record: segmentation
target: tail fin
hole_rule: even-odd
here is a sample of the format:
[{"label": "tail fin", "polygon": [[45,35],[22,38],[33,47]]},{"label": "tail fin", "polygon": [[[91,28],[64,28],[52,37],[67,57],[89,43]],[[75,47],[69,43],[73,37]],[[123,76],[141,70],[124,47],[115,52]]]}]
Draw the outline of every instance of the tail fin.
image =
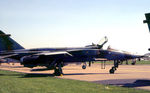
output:
[{"label": "tail fin", "polygon": [[147,23],[148,24],[149,32],[150,30],[150,13],[147,13],[145,14],[146,20],[143,21],[143,23]]},{"label": "tail fin", "polygon": [[9,37],[12,36],[10,34],[6,34],[0,30],[0,51],[8,51],[20,49],[25,49],[15,41]]}]

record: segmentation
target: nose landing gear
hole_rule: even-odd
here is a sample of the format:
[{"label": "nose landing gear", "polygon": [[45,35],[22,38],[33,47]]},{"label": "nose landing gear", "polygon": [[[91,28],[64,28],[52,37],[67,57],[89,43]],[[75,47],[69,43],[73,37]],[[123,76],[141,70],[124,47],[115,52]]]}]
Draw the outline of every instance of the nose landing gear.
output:
[{"label": "nose landing gear", "polygon": [[119,60],[114,60],[114,65],[109,71],[110,74],[114,74],[114,73],[117,69],[119,65]]}]

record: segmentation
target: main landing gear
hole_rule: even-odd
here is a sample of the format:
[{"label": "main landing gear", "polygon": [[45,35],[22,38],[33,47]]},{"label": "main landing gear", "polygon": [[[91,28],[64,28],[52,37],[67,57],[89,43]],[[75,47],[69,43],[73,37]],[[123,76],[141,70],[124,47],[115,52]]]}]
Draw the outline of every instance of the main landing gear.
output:
[{"label": "main landing gear", "polygon": [[63,76],[62,68],[62,64],[60,63],[58,64],[57,65],[54,70],[54,73],[52,73],[56,76]]},{"label": "main landing gear", "polygon": [[114,60],[114,65],[109,71],[110,74],[114,74],[114,73],[117,69],[119,65],[119,61],[118,60]]}]

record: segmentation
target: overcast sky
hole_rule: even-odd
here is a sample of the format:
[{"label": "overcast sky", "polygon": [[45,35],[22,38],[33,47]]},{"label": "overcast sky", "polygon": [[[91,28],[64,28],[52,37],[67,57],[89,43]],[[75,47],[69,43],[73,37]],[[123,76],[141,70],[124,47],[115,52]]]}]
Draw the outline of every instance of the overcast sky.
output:
[{"label": "overcast sky", "polygon": [[150,48],[150,34],[147,25],[142,23],[145,18],[144,14],[150,12],[150,0],[0,0],[0,29],[7,33],[11,34],[13,39],[14,39],[19,43],[26,48],[50,47],[58,47],[83,46],[91,44],[92,42],[97,43],[102,37],[107,36],[108,38],[108,42],[105,46],[105,48],[110,45],[114,48],[131,52],[146,53],[148,48]]}]

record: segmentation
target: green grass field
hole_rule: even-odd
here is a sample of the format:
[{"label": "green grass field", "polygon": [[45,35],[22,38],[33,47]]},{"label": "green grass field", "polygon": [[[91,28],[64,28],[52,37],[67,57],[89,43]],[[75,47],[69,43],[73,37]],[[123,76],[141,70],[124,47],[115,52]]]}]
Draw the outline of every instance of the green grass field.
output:
[{"label": "green grass field", "polygon": [[0,93],[150,93],[150,91],[140,90],[135,89],[131,88],[126,88],[113,86],[107,85],[102,85],[94,83],[86,82],[82,81],[72,80],[62,79],[56,78],[47,74],[48,75],[42,74],[39,75],[35,74],[25,74],[16,72],[6,71],[0,70]]}]

